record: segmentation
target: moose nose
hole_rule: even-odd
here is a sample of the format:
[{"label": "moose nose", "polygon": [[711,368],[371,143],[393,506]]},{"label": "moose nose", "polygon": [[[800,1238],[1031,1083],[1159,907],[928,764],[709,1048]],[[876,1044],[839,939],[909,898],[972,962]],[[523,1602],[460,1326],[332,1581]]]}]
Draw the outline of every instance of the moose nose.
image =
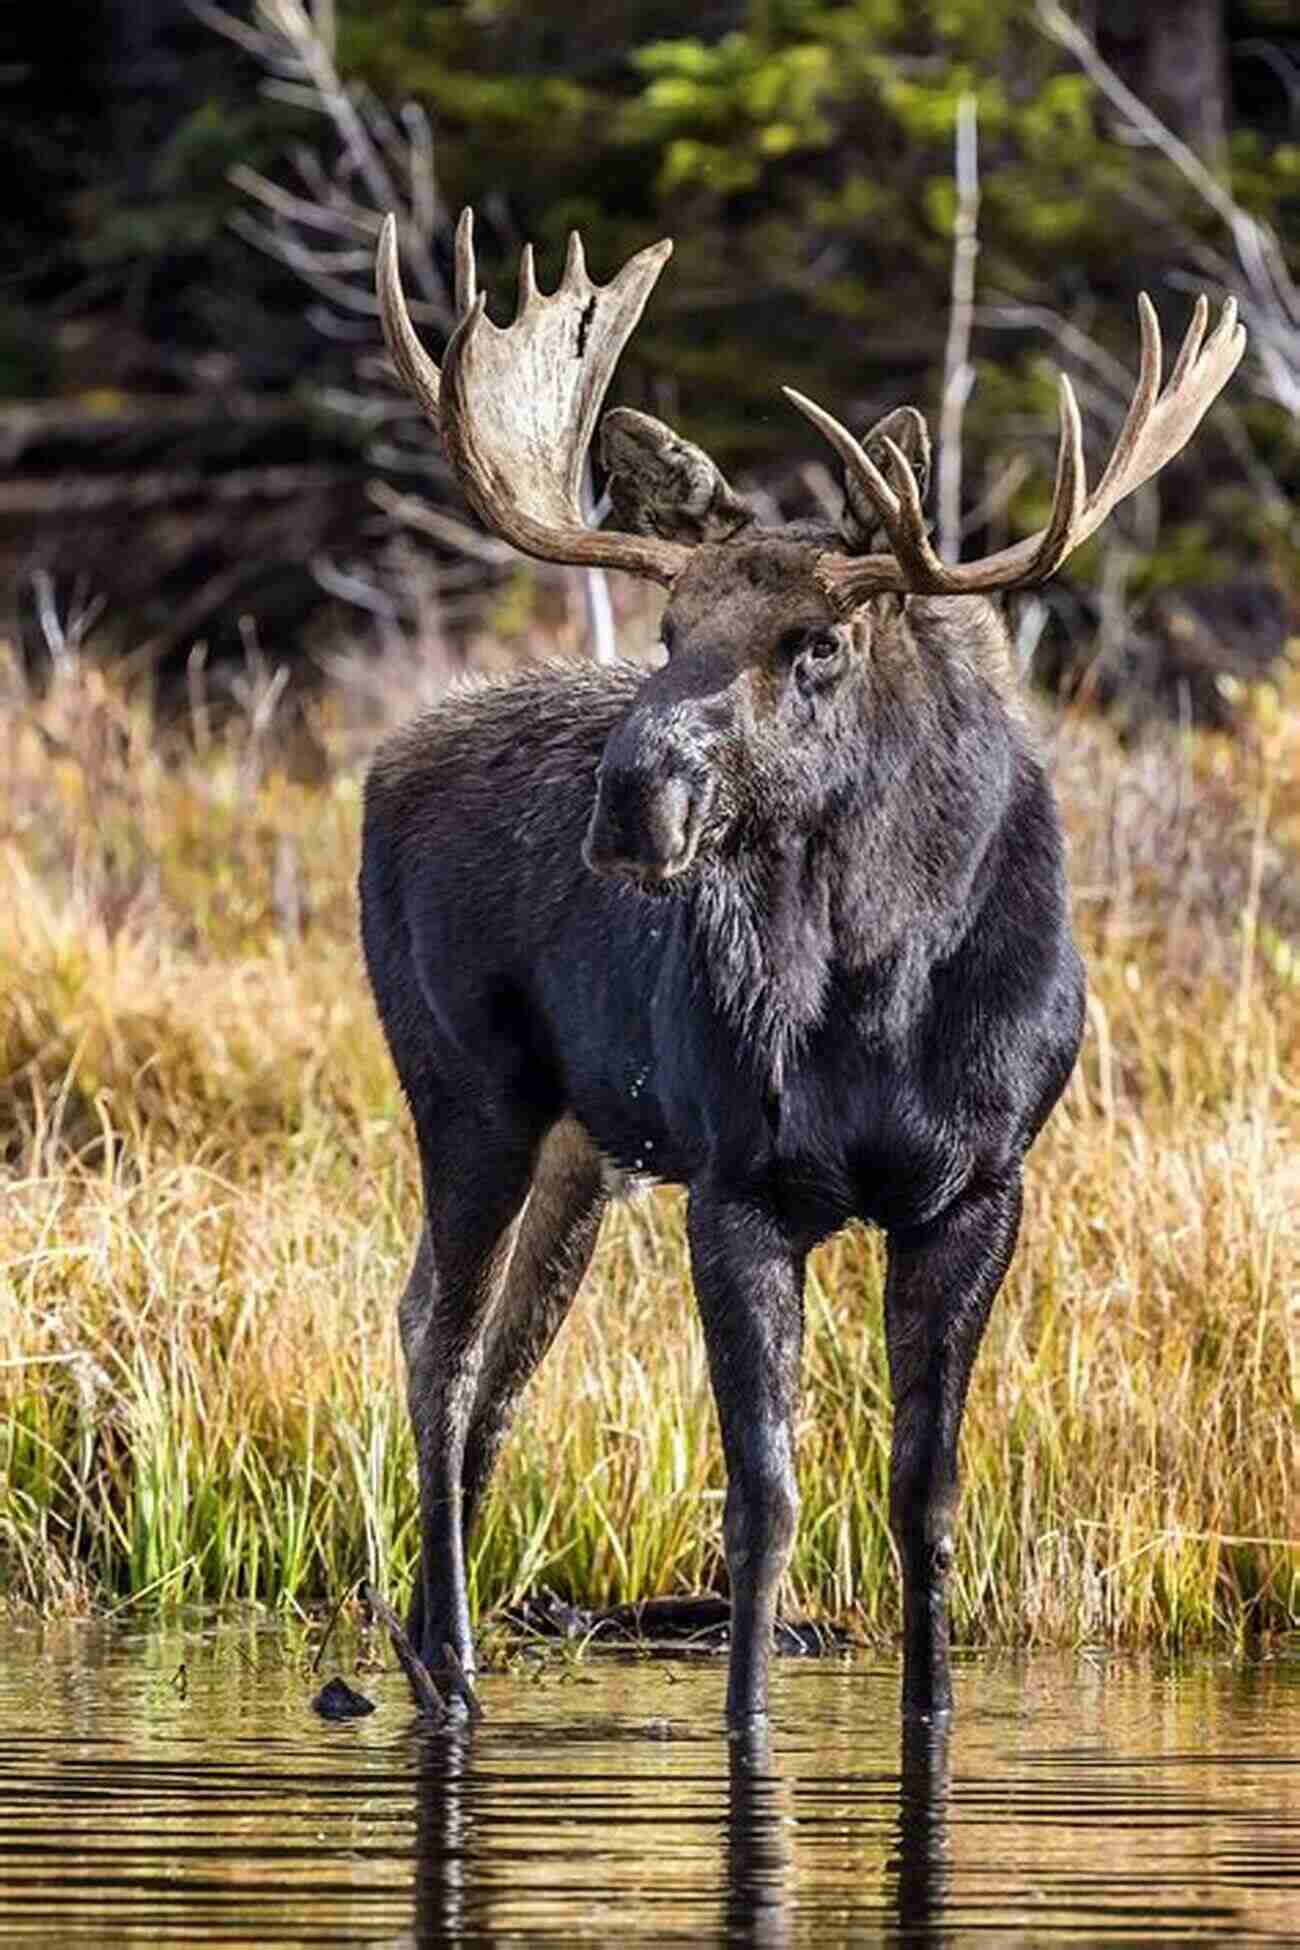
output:
[{"label": "moose nose", "polygon": [[654,777],[634,768],[606,769],[602,774],[584,850],[587,865],[597,872],[648,881],[664,881],[681,872],[693,856],[696,824],[690,782],[683,776]]}]

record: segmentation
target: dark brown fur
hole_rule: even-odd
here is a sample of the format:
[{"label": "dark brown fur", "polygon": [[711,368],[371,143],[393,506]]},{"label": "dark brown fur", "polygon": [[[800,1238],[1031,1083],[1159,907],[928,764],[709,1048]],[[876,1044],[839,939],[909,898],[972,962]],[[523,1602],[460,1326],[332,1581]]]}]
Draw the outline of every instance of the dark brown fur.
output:
[{"label": "dark brown fur", "polygon": [[957,1440],[971,1362],[1016,1239],[1022,1158],[1067,1079],[1080,1039],[1083,976],[1068,933],[1060,838],[1050,792],[1019,711],[1001,620],[981,598],[881,598],[838,622],[813,572],[826,532],[747,527],[732,541],[700,545],[668,601],[664,670],[550,668],[457,694],[384,746],[368,783],[361,888],[366,955],[381,1017],[415,1121],[424,1173],[425,1226],[401,1313],[421,1476],[422,1560],[410,1634],[431,1664],[447,1643],[472,1668],[463,1543],[516,1397],[565,1316],[595,1243],[609,1165],[686,1184],[692,1261],[729,1470],[725,1531],[734,1605],[729,1712],[739,1722],[764,1712],[774,1601],[796,1522],[793,1446],[807,1250],[853,1217],[881,1225],[889,1238],[886,1327],[896,1415],[890,1510],[904,1571],[904,1704],[926,1714],[949,1704],[944,1596],[955,1498]]}]

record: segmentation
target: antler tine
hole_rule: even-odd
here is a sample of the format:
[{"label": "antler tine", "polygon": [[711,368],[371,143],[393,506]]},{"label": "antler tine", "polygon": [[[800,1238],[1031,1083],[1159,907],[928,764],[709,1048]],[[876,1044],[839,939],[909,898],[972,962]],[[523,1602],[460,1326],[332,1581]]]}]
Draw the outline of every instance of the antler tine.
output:
[{"label": "antler tine", "polygon": [[1083,453],[1081,419],[1073,388],[1067,376],[1061,373],[1059,380],[1058,407],[1060,426],[1056,477],[1049,519],[1024,580],[1043,581],[1052,575],[1071,550],[1086,500],[1086,472]]},{"label": "antler tine", "polygon": [[[1141,343],[1139,378],[1119,436],[1096,490],[1099,495],[1106,491],[1122,467],[1126,466],[1159,394],[1163,356],[1162,341],[1157,314],[1148,294],[1144,291],[1137,296]],[[1202,294],[1198,300],[1170,382],[1171,389],[1180,383],[1199,347],[1208,313],[1207,302]]]},{"label": "antler tine", "polygon": [[791,386],[782,386],[783,395],[822,433],[857,479],[883,525],[889,530],[899,514],[899,504],[893,491],[861,445],[845,426],[817,403]]},{"label": "antler tine", "polygon": [[667,241],[638,253],[607,286],[590,281],[576,233],[571,237],[562,282],[550,297],[538,291],[531,244],[521,254],[517,316],[505,329],[491,324],[477,280],[471,214],[465,210],[455,233],[455,280],[458,323],[446,348],[441,372],[418,341],[403,297],[394,218],[384,220],[377,259],[377,288],[385,336],[397,370],[437,429],[468,501],[487,526],[524,551],[545,560],[624,569],[660,583],[672,583],[690,552],[683,543],[587,528],[579,505],[582,469],[609,378],[672,247]]},{"label": "antler tine", "polygon": [[477,275],[473,236],[473,210],[467,206],[462,212],[456,227],[454,249],[454,299],[457,318],[462,319],[473,309],[478,297]]},{"label": "antler tine", "polygon": [[[390,354],[400,376],[436,427],[440,424],[441,373],[413,331],[401,286],[398,236],[395,216],[390,213],[382,223],[377,256],[376,279],[381,321]],[[467,206],[457,222],[454,244],[454,302],[457,319],[462,321],[474,308],[479,298],[473,236],[473,213]]]},{"label": "antler tine", "polygon": [[886,442],[894,489],[883,482],[860,447],[830,415],[785,389],[794,402],[836,447],[876,509],[894,548],[894,558],[823,556],[819,565],[820,579],[838,608],[849,609],[873,594],[888,590],[940,594],[978,593],[1042,582],[1102,524],[1116,505],[1152,477],[1184,447],[1242,358],[1247,338],[1230,297],[1207,340],[1208,304],[1200,297],[1167,384],[1161,392],[1162,341],[1154,307],[1145,292],[1138,299],[1141,346],[1139,374],[1121,432],[1095,490],[1087,494],[1078,406],[1068,379],[1061,377],[1060,432],[1052,509],[1046,527],[1024,541],[978,561],[953,566],[940,563],[926,535],[914,481],[908,491],[906,459]]},{"label": "antler tine", "polygon": [[1225,386],[1245,352],[1246,334],[1237,321],[1236,299],[1226,298],[1213,332],[1204,338],[1209,306],[1203,295],[1198,300],[1168,383],[1160,390],[1161,340],[1155,312],[1147,293],[1139,295],[1139,313],[1142,329],[1142,359],[1134,396],[1110,462],[1079,516],[1072,546],[1093,534],[1117,504],[1156,474],[1186,445],[1203,417]]},{"label": "antler tine", "polygon": [[[1181,386],[1188,370],[1200,352],[1208,321],[1209,305],[1204,293],[1198,295],[1193,314],[1175,362],[1169,382],[1171,389]],[[1139,297],[1139,306],[1149,308],[1154,319],[1154,309],[1147,294],[1143,292]],[[1235,301],[1232,302],[1235,315]],[[1156,327],[1158,343],[1158,323]]]},{"label": "antler tine", "polygon": [[[390,213],[383,220],[377,252],[376,282],[381,321],[389,352],[399,375],[436,428],[440,417],[441,373],[417,337],[406,306],[401,285],[396,218]],[[474,286],[472,230],[462,217],[456,239],[458,303],[462,283],[461,270],[463,258],[468,263],[468,286]]]},{"label": "antler tine", "polygon": [[[966,585],[962,568],[943,563],[930,540],[917,480],[906,456],[889,436],[883,438],[891,479],[887,482],[858,441],[832,415],[790,387],[782,391],[831,442],[876,512],[888,536],[894,555],[851,559],[854,589],[869,583],[869,594],[884,589],[931,593],[960,593]],[[1033,567],[1035,580],[1051,575],[1070,548],[1070,537],[1084,503],[1086,488],[1080,417],[1070,382],[1062,375],[1060,386],[1060,440],[1051,516],[1037,547]]]},{"label": "antler tine", "polygon": [[[823,558],[821,579],[836,606],[848,609],[869,595],[890,590],[901,591],[910,587],[905,568],[910,558],[911,530],[903,528],[901,500],[862,446],[840,421],[795,388],[783,386],[782,393],[809,422],[818,429],[839,455],[849,475],[857,482],[889,538],[894,554],[851,558]],[[842,590],[838,573],[852,566],[855,574],[852,592]],[[900,451],[906,475],[911,479],[911,471]],[[919,527],[924,534],[923,516]]]},{"label": "antler tine", "polygon": [[949,571],[938,555],[930,538],[918,482],[907,456],[892,438],[884,435],[883,443],[900,508],[897,524],[887,530],[898,562],[902,568],[907,588],[939,588],[945,585]]},{"label": "antler tine", "polygon": [[935,567],[941,567],[930,543],[919,485],[907,456],[891,436],[883,435],[882,440],[900,510],[899,519],[890,534],[900,561],[916,563],[924,573],[932,573]]},{"label": "antler tine", "polygon": [[539,296],[535,272],[534,251],[531,242],[526,242],[521,251],[518,274],[517,315],[522,315]]},{"label": "antler tine", "polygon": [[587,276],[584,250],[579,233],[576,229],[570,232],[567,245],[566,258],[562,279],[564,283],[579,283],[586,280]]}]

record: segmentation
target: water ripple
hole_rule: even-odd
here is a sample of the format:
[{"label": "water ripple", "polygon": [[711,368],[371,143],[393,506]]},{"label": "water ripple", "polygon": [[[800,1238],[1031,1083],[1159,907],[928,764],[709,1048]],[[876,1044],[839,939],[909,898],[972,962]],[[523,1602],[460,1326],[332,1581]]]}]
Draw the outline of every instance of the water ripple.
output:
[{"label": "water ripple", "polygon": [[726,1741],[716,1725],[721,1674],[716,1662],[686,1660],[672,1668],[601,1654],[574,1675],[486,1679],[487,1720],[472,1738],[422,1735],[394,1674],[365,1676],[382,1709],[369,1720],[324,1729],[307,1710],[311,1686],[274,1633],[130,1634],[68,1629],[0,1631],[0,1941],[69,1944],[692,1942],[925,1944],[1231,1942],[1300,1945],[1300,1668],[1293,1662],[1242,1670],[1215,1664],[1176,1669],[1068,1660],[964,1663],[952,1740],[923,1728],[899,1739],[894,1672],[843,1657],[781,1667],[772,1743]]}]

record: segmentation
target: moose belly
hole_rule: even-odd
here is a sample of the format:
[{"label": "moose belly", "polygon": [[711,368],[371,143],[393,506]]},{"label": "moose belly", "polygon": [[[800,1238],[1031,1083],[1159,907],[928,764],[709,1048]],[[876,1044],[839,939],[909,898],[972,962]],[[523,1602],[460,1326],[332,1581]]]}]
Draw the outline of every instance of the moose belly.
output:
[{"label": "moose belly", "polygon": [[933,1117],[919,1093],[858,1075],[846,1101],[829,1102],[839,1091],[801,1092],[796,1085],[781,1102],[776,1144],[781,1203],[790,1223],[806,1236],[822,1238],[853,1217],[888,1229],[921,1225],[934,1218],[961,1192],[977,1167],[976,1145],[956,1124]]}]

